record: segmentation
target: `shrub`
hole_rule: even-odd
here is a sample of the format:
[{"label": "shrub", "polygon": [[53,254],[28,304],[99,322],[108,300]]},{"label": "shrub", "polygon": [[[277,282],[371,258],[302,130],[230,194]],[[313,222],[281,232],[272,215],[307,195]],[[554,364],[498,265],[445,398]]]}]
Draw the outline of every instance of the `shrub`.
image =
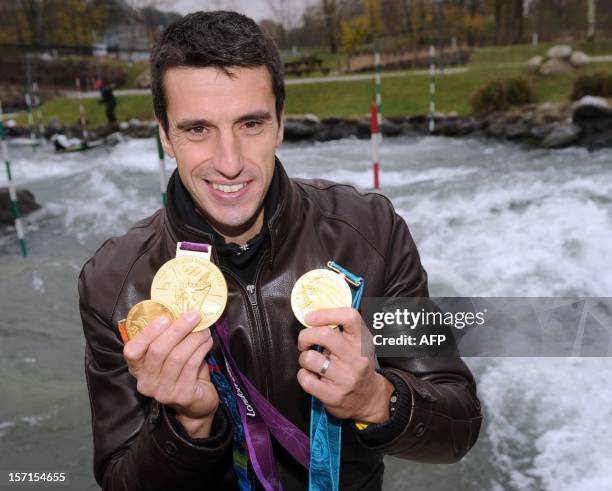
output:
[{"label": "shrub", "polygon": [[[86,79],[93,79],[97,77],[96,60],[92,57],[66,56],[50,58],[31,56],[30,61],[32,80],[41,85],[50,85],[61,87],[74,88],[76,76],[81,78],[84,85]],[[26,71],[26,60],[22,54],[9,52],[0,54],[0,71],[3,83],[24,84]],[[119,86],[125,83],[127,76],[125,65],[120,67],[118,63],[108,63],[101,65],[101,74],[104,80]]]},{"label": "shrub", "polygon": [[587,95],[605,97],[612,97],[612,74],[601,72],[600,72],[589,75],[582,75],[576,78],[574,82],[571,97],[572,100],[577,100]]},{"label": "shrub", "polygon": [[497,111],[507,110],[511,106],[516,106],[531,103],[536,101],[535,91],[529,82],[522,77],[493,80],[486,83],[475,91],[470,98],[470,102],[474,113],[479,114],[485,114]]}]

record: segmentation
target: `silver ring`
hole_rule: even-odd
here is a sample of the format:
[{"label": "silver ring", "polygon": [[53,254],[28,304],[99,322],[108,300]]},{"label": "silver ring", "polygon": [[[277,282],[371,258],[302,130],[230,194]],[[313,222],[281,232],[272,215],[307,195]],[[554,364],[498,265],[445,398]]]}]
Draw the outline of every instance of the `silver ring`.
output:
[{"label": "silver ring", "polygon": [[328,370],[330,366],[331,362],[330,358],[326,358],[319,372],[321,375],[325,375]]}]

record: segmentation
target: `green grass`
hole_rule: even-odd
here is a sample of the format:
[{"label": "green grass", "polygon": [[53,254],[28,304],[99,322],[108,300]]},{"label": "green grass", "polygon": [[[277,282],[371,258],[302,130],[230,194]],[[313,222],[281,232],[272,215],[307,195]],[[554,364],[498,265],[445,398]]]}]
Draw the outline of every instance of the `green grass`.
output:
[{"label": "green grass", "polygon": [[138,76],[139,76],[148,69],[148,62],[143,62],[141,61],[132,63],[131,65],[125,62],[121,62],[121,66],[126,70],[127,74],[126,82],[120,88],[137,88],[136,84],[136,80]]},{"label": "green grass", "polygon": [[[287,113],[313,113],[321,117],[334,116],[342,117],[361,116],[369,112],[370,104],[374,97],[374,89],[372,81],[355,81],[351,82],[294,85],[287,86]],[[460,74],[447,74],[437,77],[436,110],[442,112],[454,111],[464,115],[471,113],[469,98],[476,89],[489,80],[526,74],[524,69],[516,67],[505,67],[492,70],[485,67],[477,67],[466,73]],[[382,113],[386,116],[392,116],[427,113],[429,109],[429,77],[410,75],[382,79]],[[529,77],[535,88],[539,102],[561,102],[569,100],[575,74],[557,78]],[[584,68],[580,73],[590,73],[603,70],[612,72],[612,63],[597,63]]]},{"label": "green grass", "polygon": [[[496,67],[500,63],[509,64],[523,62],[533,55],[545,52],[549,45],[541,45],[535,49],[529,45],[503,47],[488,47],[475,50],[470,65],[471,71],[461,74],[447,74],[437,77],[436,110],[442,112],[454,111],[464,115],[471,113],[469,101],[471,95],[476,89],[489,80],[527,74],[524,68],[519,66]],[[287,114],[313,113],[320,117],[336,116],[340,117],[363,116],[369,113],[370,105],[374,97],[374,85],[372,80],[333,82],[287,86]],[[403,76],[382,78],[382,111],[384,116],[424,114],[429,110],[429,77],[408,73]],[[540,102],[568,102],[575,74],[556,78],[529,76]],[[118,97],[117,115],[120,121],[136,118],[143,120],[153,119],[151,97],[147,95]],[[45,121],[57,116],[63,124],[74,124],[79,121],[78,99],[61,97],[45,103],[42,108]],[[105,123],[104,106],[97,103],[97,99],[84,99],[89,125],[93,127]],[[581,69],[578,74],[593,73],[599,71],[612,72],[612,63],[594,63]],[[612,41],[597,43],[588,54],[612,53]],[[330,53],[325,63],[335,63],[337,58]],[[18,119],[18,123],[27,124],[26,114],[22,114]],[[135,76],[144,68],[133,64]]]},{"label": "green grass", "polygon": [[[523,63],[535,56],[545,56],[549,48],[564,43],[542,43],[538,46],[533,46],[529,44],[502,46],[492,46],[474,49],[471,56],[470,65],[477,66],[504,64]],[[612,54],[612,40],[604,40],[591,43],[585,41],[577,43],[568,43],[575,49],[582,51],[592,56],[607,54]]]},{"label": "green grass", "polygon": [[[153,116],[151,95],[133,95],[129,96],[117,96],[118,104],[116,110],[116,114],[119,121],[124,121],[134,118],[145,120],[151,120]],[[57,117],[63,125],[68,125],[76,124],[80,121],[79,108],[79,99],[67,97],[59,97],[46,103],[42,107],[43,120],[46,124],[52,118]],[[106,124],[105,108],[103,104],[99,104],[97,99],[83,99],[83,103],[86,114],[89,127],[94,127],[99,125]],[[16,120],[19,125],[27,125],[27,115],[23,112]]]}]

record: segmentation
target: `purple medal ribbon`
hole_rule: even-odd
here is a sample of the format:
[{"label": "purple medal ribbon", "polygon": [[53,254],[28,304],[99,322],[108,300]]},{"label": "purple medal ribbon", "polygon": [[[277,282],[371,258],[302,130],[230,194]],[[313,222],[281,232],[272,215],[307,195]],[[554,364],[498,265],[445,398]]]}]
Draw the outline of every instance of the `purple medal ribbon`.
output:
[{"label": "purple medal ribbon", "polygon": [[209,244],[201,243],[190,242],[184,241],[185,242],[181,242],[181,244],[180,248],[183,250],[187,250],[206,253],[208,252],[210,247]]},{"label": "purple medal ribbon", "polygon": [[[229,330],[225,318],[221,317],[215,325],[227,370],[236,399],[245,433],[250,459],[257,477],[266,490],[270,491],[281,490],[282,487],[274,457],[270,433],[274,436],[279,443],[302,465],[308,470],[310,462],[310,445],[309,438],[298,428],[278,411],[257,389],[240,370],[231,355],[230,349]],[[191,242],[181,242],[180,249],[208,253],[210,249],[208,244]]]},{"label": "purple medal ribbon", "polygon": [[257,409],[266,426],[272,434],[291,455],[297,461],[307,469],[309,468],[310,458],[310,448],[309,438],[305,434],[283,415],[267,400],[238,368],[229,351],[229,330],[224,318],[221,318],[215,325],[219,337],[226,362],[236,374],[242,385],[252,401],[252,405]]},{"label": "purple medal ribbon", "polygon": [[239,411],[244,431],[249,452],[249,456],[255,472],[260,482],[267,491],[274,491],[282,489],[278,472],[274,459],[273,450],[269,432],[264,422],[250,403],[238,384],[228,361],[226,352],[222,344],[226,367]]}]

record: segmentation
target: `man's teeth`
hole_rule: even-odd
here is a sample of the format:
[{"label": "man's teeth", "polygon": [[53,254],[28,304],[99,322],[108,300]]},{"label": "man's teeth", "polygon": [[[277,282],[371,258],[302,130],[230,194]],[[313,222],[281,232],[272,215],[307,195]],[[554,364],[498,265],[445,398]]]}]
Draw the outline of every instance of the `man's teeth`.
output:
[{"label": "man's teeth", "polygon": [[246,183],[243,183],[231,185],[225,185],[213,183],[212,185],[215,190],[218,190],[222,192],[229,193],[237,192],[246,186]]}]

